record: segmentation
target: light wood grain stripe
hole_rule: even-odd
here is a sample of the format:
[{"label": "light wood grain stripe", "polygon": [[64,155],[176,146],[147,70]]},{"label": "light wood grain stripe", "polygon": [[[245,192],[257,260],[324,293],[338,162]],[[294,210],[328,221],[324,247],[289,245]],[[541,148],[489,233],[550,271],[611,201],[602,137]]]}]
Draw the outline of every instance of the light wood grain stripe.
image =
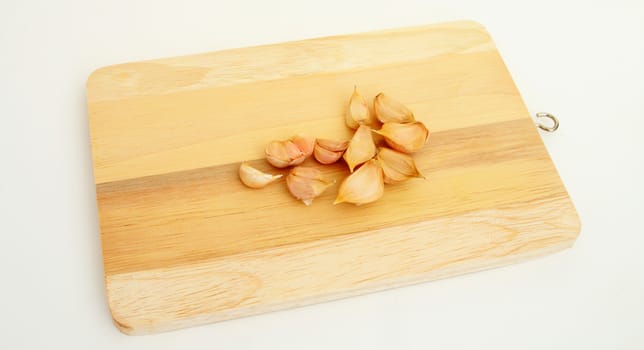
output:
[{"label": "light wood grain stripe", "polygon": [[178,267],[166,267],[138,272],[120,273],[106,277],[109,304],[116,324],[126,333],[143,334],[202,324],[345,297],[400,286],[522,261],[571,246],[579,231],[579,221],[568,197],[460,214],[456,220],[451,217],[434,218],[425,222],[386,228],[310,242],[216,258],[202,263]]},{"label": "light wood grain stripe", "polygon": [[[448,54],[425,61],[364,69],[357,71],[305,76],[224,87],[204,87],[198,90],[182,91],[165,94],[151,92],[142,96],[125,96],[121,99],[89,103],[90,123],[96,183],[101,183],[218,165],[262,157],[265,144],[272,140],[289,138],[298,133],[323,138],[350,138],[350,132],[343,121],[346,104],[354,85],[358,84],[363,95],[370,98],[382,91],[391,93],[414,111],[418,119],[426,123],[433,132],[511,120],[527,116],[523,102],[496,51],[486,51],[463,54]],[[441,81],[441,84],[430,84],[434,81]]]},{"label": "light wood grain stripe", "polygon": [[449,53],[468,53],[495,49],[488,33],[480,24],[472,21],[461,21],[448,23],[331,37],[320,38],[214,52],[196,55],[160,59],[109,66],[98,69],[88,79],[88,101],[92,103],[100,101],[119,100],[132,96],[139,96],[143,92],[156,95],[201,89],[205,87],[221,87],[272,80],[277,80],[305,75],[335,73],[424,60]]}]

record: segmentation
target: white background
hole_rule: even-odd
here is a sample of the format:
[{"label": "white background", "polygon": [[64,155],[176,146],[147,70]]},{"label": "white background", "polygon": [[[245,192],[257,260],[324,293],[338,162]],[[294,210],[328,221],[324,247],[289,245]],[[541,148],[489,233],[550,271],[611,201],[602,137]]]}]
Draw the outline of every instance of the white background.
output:
[{"label": "white background", "polygon": [[[202,348],[235,349],[433,348],[556,349],[644,349],[644,8],[641,1],[531,1],[526,3],[493,1],[319,1],[306,4],[300,1],[177,1],[173,4],[157,1],[0,1],[0,349],[39,348],[130,349]],[[559,116],[562,126],[556,134],[542,135],[581,216],[582,232],[573,249],[519,265],[344,300],[157,335],[138,337],[124,336],[113,326],[106,306],[85,102],[85,80],[92,70],[108,64],[322,36],[430,23],[469,18],[483,23],[492,34],[531,112],[546,110]]]}]

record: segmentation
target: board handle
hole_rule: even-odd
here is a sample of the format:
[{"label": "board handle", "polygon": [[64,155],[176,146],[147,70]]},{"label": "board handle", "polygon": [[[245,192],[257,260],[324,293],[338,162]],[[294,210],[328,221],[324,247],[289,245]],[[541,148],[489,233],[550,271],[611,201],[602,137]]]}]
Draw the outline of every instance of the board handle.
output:
[{"label": "board handle", "polygon": [[559,122],[557,118],[553,115],[549,113],[545,112],[538,112],[540,113],[536,113],[536,117],[539,118],[546,118],[551,120],[552,122],[552,126],[548,126],[544,124],[540,123],[536,123],[535,125],[542,130],[550,133],[554,132],[558,129],[559,125]]}]

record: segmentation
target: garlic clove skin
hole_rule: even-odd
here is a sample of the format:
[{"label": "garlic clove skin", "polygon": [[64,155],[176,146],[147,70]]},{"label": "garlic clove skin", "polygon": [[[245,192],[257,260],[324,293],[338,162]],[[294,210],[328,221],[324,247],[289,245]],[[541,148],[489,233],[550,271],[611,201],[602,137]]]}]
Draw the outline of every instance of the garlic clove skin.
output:
[{"label": "garlic clove skin", "polygon": [[379,93],[374,100],[374,109],[377,119],[384,123],[392,122],[403,123],[410,123],[415,121],[413,113],[405,106],[401,103],[389,97],[383,93]]},{"label": "garlic clove skin", "polygon": [[316,140],[313,154],[315,159],[322,164],[331,164],[337,162],[342,156],[344,152],[348,146],[348,142],[344,141],[338,141],[323,139]]},{"label": "garlic clove skin", "polygon": [[315,141],[317,141],[315,139],[307,138],[303,136],[299,135],[291,139],[290,141],[294,143],[305,155],[305,157],[307,157],[311,156],[314,150]]},{"label": "garlic clove skin", "polygon": [[388,184],[392,184],[404,181],[412,177],[423,177],[417,167],[414,160],[410,155],[384,147],[380,147],[376,158],[383,171],[384,178],[384,182]]},{"label": "garlic clove skin", "polygon": [[373,202],[379,199],[384,194],[384,179],[382,167],[373,159],[368,161],[345,179],[340,186],[338,194],[334,204],[343,203],[352,203],[356,205],[360,205]]},{"label": "garlic clove skin", "polygon": [[353,172],[355,167],[373,158],[376,153],[376,147],[371,132],[371,128],[364,125],[360,125],[351,139],[343,156],[349,168],[350,172]]},{"label": "garlic clove skin", "polygon": [[292,169],[286,179],[287,188],[292,195],[297,199],[302,201],[305,205],[309,206],[313,201],[317,197],[323,193],[327,189],[333,185],[335,181],[327,179],[319,170],[315,168],[298,166]]},{"label": "garlic clove skin", "polygon": [[404,123],[399,123],[389,122],[384,124],[380,130],[374,130],[375,133],[382,135],[389,146],[395,150],[405,153],[411,153],[419,151],[424,146],[428,139],[429,135],[429,131],[422,122]]},{"label": "garlic clove skin", "polygon": [[241,163],[239,170],[239,176],[242,183],[248,187],[253,188],[261,188],[281,178],[283,176],[280,174],[274,175],[267,173],[265,173],[251,166],[247,163]]},{"label": "garlic clove skin", "polygon": [[357,92],[357,87],[354,87],[354,91],[350,99],[345,116],[345,121],[348,127],[352,129],[357,129],[361,125],[373,125],[375,119],[372,115],[364,98]]}]

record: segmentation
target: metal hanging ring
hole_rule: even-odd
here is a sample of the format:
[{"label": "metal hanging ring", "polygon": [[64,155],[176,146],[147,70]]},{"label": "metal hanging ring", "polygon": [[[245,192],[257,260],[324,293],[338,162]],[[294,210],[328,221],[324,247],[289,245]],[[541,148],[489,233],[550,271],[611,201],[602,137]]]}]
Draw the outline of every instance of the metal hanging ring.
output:
[{"label": "metal hanging ring", "polygon": [[543,124],[539,123],[536,124],[537,127],[545,131],[550,133],[554,132],[558,129],[559,125],[559,122],[557,118],[553,115],[549,113],[544,112],[540,112],[536,114],[537,119],[538,118],[547,118],[551,120],[553,124],[552,126],[547,126]]}]

